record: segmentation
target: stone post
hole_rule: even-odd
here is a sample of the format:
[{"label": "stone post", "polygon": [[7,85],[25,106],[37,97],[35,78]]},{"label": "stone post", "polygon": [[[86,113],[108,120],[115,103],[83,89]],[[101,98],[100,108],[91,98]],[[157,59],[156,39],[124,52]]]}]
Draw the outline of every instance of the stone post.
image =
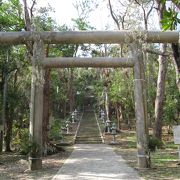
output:
[{"label": "stone post", "polygon": [[135,44],[133,44],[132,47],[132,55],[135,59],[134,74],[134,86],[135,106],[136,125],[137,145],[137,152],[138,164],[139,168],[146,168],[150,167],[150,159],[149,155],[148,142],[149,138],[147,124],[147,107],[146,94],[145,81],[145,77],[144,66],[142,49],[141,45]]},{"label": "stone post", "polygon": [[40,62],[43,61],[44,57],[44,46],[42,41],[38,36],[35,41],[33,47],[32,68],[32,73],[31,92],[30,113],[30,143],[31,149],[30,147],[29,166],[30,170],[37,170],[42,168],[42,128],[43,108],[43,88],[44,80],[43,69]]}]

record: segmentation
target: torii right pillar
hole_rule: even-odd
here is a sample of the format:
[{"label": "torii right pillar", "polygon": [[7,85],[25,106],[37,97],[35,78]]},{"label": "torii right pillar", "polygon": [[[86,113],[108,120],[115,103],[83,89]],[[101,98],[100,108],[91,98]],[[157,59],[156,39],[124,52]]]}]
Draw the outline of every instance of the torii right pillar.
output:
[{"label": "torii right pillar", "polygon": [[141,45],[137,43],[138,44],[133,43],[131,51],[132,51],[132,55],[135,60],[134,69],[134,86],[135,106],[136,126],[137,145],[137,149],[138,167],[141,168],[149,168],[150,166],[150,158],[149,149],[148,147],[149,137],[147,125],[147,107],[146,94],[145,75],[145,71],[143,59],[142,47]]}]

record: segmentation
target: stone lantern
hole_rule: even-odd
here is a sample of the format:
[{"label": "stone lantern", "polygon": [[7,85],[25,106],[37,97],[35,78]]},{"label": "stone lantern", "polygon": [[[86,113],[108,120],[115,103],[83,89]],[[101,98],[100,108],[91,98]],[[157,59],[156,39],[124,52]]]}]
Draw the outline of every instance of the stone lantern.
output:
[{"label": "stone lantern", "polygon": [[117,129],[116,125],[117,124],[113,123],[111,129],[111,134],[113,135],[113,139],[112,143],[116,143],[115,137],[117,133],[116,129]]},{"label": "stone lantern", "polygon": [[78,113],[77,109],[75,109],[74,114],[76,119],[77,119]]},{"label": "stone lantern", "polygon": [[61,143],[64,143],[64,139],[63,130],[65,129],[61,128],[60,134],[61,138]]},{"label": "stone lantern", "polygon": [[110,133],[111,127],[110,129],[111,125],[111,120],[110,122],[109,117],[106,121],[107,131],[107,133]]},{"label": "stone lantern", "polygon": [[103,110],[101,112],[101,118],[103,121],[104,124],[105,122],[105,114]]},{"label": "stone lantern", "polygon": [[70,123],[69,118],[66,122],[66,134],[69,134],[70,132]]},{"label": "stone lantern", "polygon": [[75,113],[73,111],[71,115],[72,123],[75,123]]}]

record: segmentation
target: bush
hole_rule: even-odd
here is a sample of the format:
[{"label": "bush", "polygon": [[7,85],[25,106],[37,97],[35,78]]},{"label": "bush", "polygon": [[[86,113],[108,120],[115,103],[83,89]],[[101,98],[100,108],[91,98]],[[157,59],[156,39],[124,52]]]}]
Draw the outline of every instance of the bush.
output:
[{"label": "bush", "polygon": [[149,142],[148,146],[151,152],[155,152],[156,148],[162,148],[164,144],[162,141],[155,137],[151,136],[150,135]]},{"label": "bush", "polygon": [[49,137],[51,140],[58,140],[62,138],[62,137],[60,133],[61,127],[61,120],[59,119],[54,119],[50,126]]},{"label": "bush", "polygon": [[22,138],[20,140],[20,145],[19,143],[20,149],[20,153],[24,155],[26,155],[30,152],[30,148],[29,143],[30,145],[29,136],[29,130],[30,129],[27,128],[23,129],[21,133],[22,133],[21,136]]},{"label": "bush", "polygon": [[24,155],[27,155],[28,154],[30,150],[29,143],[29,128],[21,128],[14,126],[13,127],[13,134],[12,147],[14,147],[14,149]]}]

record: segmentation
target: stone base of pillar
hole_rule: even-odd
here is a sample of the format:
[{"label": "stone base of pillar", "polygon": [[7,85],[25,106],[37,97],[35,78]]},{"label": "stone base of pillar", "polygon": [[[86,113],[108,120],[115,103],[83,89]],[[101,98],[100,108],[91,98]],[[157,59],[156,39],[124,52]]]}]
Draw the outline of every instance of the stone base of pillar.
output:
[{"label": "stone base of pillar", "polygon": [[29,169],[33,171],[33,170],[37,170],[42,169],[42,159],[40,158],[31,158],[30,156],[29,161]]},{"label": "stone base of pillar", "polygon": [[150,168],[150,162],[149,157],[138,157],[138,168]]}]

